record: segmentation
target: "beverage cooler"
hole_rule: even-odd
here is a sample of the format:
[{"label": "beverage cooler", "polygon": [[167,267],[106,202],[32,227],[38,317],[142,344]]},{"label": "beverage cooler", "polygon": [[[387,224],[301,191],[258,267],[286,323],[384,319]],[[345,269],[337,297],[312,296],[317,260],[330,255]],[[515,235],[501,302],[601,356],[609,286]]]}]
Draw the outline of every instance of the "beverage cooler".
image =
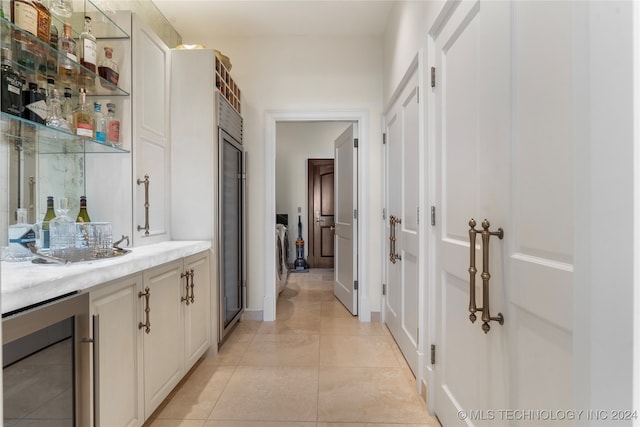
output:
[{"label": "beverage cooler", "polygon": [[228,333],[239,320],[245,306],[246,280],[246,230],[245,211],[246,177],[245,172],[246,154],[243,148],[243,121],[240,114],[239,91],[212,49],[172,49],[171,54],[171,194],[172,201],[171,226],[173,240],[212,240],[213,257],[211,277],[215,277],[217,289],[212,290],[212,307],[218,307],[218,316],[211,316],[218,319],[218,328],[212,328],[212,341],[221,345]]}]

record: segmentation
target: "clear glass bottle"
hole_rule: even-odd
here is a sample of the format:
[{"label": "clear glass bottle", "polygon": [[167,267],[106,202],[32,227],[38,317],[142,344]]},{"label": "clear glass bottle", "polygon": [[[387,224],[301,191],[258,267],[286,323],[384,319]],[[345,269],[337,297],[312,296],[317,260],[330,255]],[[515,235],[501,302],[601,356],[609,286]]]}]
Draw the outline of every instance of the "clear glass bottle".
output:
[{"label": "clear glass bottle", "polygon": [[62,104],[60,100],[58,91],[55,87],[52,91],[52,95],[49,97],[49,109],[50,113],[46,120],[46,126],[50,127],[66,132],[72,133],[71,125],[64,118],[62,114]]},{"label": "clear glass bottle", "polygon": [[76,135],[87,138],[94,138],[95,122],[94,116],[86,101],[86,91],[84,88],[80,88],[80,94],[77,107],[73,111],[73,125]]},{"label": "clear glass bottle", "polygon": [[83,77],[86,82],[94,82],[94,75],[92,74],[97,72],[97,46],[96,37],[91,32],[91,19],[89,16],[85,16],[84,30],[80,35],[80,64],[92,72],[90,73],[83,73]]},{"label": "clear glass bottle", "polygon": [[80,199],[80,207],[79,212],[77,216],[76,222],[81,223],[87,223],[91,222],[87,209],[87,207],[86,196],[81,196]]},{"label": "clear glass bottle", "polygon": [[41,228],[41,234],[40,238],[41,242],[40,245],[40,249],[47,250],[50,248],[50,221],[54,219],[56,215],[54,208],[54,200],[53,196],[47,196],[47,209],[44,216]]},{"label": "clear glass bottle", "polygon": [[97,102],[94,102],[95,131],[95,140],[102,143],[106,143],[107,139],[107,125],[106,118],[101,111],[101,104]]},{"label": "clear glass bottle", "polygon": [[116,108],[114,103],[108,103],[107,106],[108,110],[107,121],[107,142],[111,144],[112,146],[121,147],[120,132],[120,121],[116,114],[115,110]]},{"label": "clear glass bottle", "polygon": [[69,208],[67,198],[58,198],[58,208],[55,209],[56,217],[50,221],[50,251],[52,255],[63,258],[68,259],[72,257],[75,251],[76,235],[76,223],[68,216]]},{"label": "clear glass bottle", "polygon": [[59,40],[59,35],[58,30],[53,20],[51,22],[49,46],[55,50],[47,52],[46,68],[47,74],[52,75],[58,73],[58,63],[57,52]]},{"label": "clear glass bottle", "polygon": [[17,219],[16,224],[10,225],[8,230],[9,246],[9,259],[17,261],[29,260],[32,256],[29,248],[29,244],[35,244],[36,240],[36,235],[32,225],[27,223],[27,210],[24,208],[18,208],[16,213]]},{"label": "clear glass bottle", "polygon": [[118,85],[119,77],[119,67],[116,62],[112,58],[113,52],[113,48],[110,46],[104,46],[104,58],[100,62],[98,68],[98,73],[106,82],[102,80],[100,82],[103,87],[107,88],[111,88]]},{"label": "clear glass bottle", "polygon": [[70,87],[64,87],[64,95],[62,103],[62,116],[72,128],[73,124],[73,111],[74,105],[72,99],[72,93]]},{"label": "clear glass bottle", "polygon": [[20,65],[29,71],[36,71],[37,51],[36,43],[28,36],[23,33],[28,32],[36,38],[38,34],[38,9],[33,0],[11,0],[11,21],[20,28],[13,31],[13,39],[15,43],[14,53],[14,57]]},{"label": "clear glass bottle", "polygon": [[51,13],[61,17],[67,18],[72,16],[73,12],[72,0],[51,0],[50,5],[50,9]]},{"label": "clear glass bottle", "polygon": [[7,48],[3,48],[0,50],[1,64],[1,109],[3,112],[17,116],[21,116],[23,107],[22,96],[22,76],[12,68],[12,52]]},{"label": "clear glass bottle", "polygon": [[63,35],[59,38],[58,49],[65,57],[61,58],[59,61],[58,70],[59,78],[66,83],[75,83],[77,72],[77,61],[76,42],[72,34],[71,24],[67,23],[64,23],[63,28]]}]

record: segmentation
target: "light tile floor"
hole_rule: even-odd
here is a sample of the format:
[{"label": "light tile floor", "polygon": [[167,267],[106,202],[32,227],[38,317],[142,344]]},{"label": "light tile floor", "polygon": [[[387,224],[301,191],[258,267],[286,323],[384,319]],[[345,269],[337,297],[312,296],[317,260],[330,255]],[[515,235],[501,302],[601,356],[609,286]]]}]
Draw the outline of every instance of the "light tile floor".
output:
[{"label": "light tile floor", "polygon": [[439,427],[437,419],[428,415],[424,403],[416,391],[415,380],[395,342],[385,325],[380,323],[360,323],[333,296],[333,272],[328,270],[312,270],[306,273],[293,273],[277,304],[277,320],[273,322],[241,321],[216,356],[203,359],[167,399],[144,426],[153,427],[315,427],[416,426]]}]

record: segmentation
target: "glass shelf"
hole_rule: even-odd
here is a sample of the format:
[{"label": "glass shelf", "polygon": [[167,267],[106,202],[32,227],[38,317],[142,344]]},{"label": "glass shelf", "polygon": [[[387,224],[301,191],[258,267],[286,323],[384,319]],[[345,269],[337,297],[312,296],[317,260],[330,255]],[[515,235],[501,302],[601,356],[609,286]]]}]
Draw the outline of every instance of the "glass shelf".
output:
[{"label": "glass shelf", "polygon": [[[12,67],[25,75],[39,73],[42,79],[46,79],[46,75],[52,75],[56,86],[62,95],[64,87],[71,87],[73,95],[77,95],[79,88],[84,87],[88,95],[111,96],[129,96],[128,92],[122,88],[114,85],[81,65],[76,61],[71,60],[63,53],[45,43],[38,38],[23,30],[4,18],[0,18],[0,25],[12,33],[19,32],[21,37],[28,46],[30,52],[40,52],[40,57],[31,53],[31,61],[23,61],[23,63],[18,62],[18,45],[22,43],[14,40]],[[71,64],[74,76],[65,80],[58,75],[57,65],[62,59]],[[47,56],[55,56],[56,71],[46,69]]]},{"label": "glass shelf", "polygon": [[85,153],[129,153],[129,151],[119,147],[89,139],[76,136],[74,134],[62,131],[2,112],[1,111],[0,116],[3,125],[2,137],[8,141],[17,144],[22,144],[23,149],[33,150],[39,154],[62,154]]},{"label": "glass shelf", "polygon": [[131,36],[116,22],[118,13],[116,10],[107,11],[100,8],[100,1],[85,0],[83,10],[75,10],[72,16],[67,18],[58,16],[53,13],[51,15],[52,22],[58,30],[60,35],[62,35],[63,24],[67,22],[71,24],[74,37],[77,41],[84,27],[84,16],[91,16],[92,24],[92,34],[99,39],[127,39]]}]

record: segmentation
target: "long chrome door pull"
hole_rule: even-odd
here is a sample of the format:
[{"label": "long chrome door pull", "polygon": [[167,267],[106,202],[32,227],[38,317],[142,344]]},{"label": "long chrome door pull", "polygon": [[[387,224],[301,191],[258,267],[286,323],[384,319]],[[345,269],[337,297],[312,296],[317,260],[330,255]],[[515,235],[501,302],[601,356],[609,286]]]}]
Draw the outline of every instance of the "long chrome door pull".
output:
[{"label": "long chrome door pull", "polygon": [[[491,236],[497,236],[501,241],[504,236],[504,232],[502,228],[498,228],[497,231],[489,231],[490,223],[486,218],[482,223],[483,230],[479,231],[475,229],[476,221],[472,218],[469,222],[470,252],[470,265],[469,269],[470,281],[470,290],[469,317],[472,323],[477,319],[475,314],[478,310],[482,312],[482,329],[486,334],[491,329],[489,321],[497,321],[500,325],[504,325],[504,317],[501,312],[493,318],[490,313],[490,306],[489,302],[490,296],[489,288],[491,275],[489,271],[489,245]],[[483,283],[483,295],[482,308],[476,307],[475,286],[475,276],[477,272],[475,264],[475,247],[476,235],[481,233],[483,260],[483,269],[481,276]]]},{"label": "long chrome door pull", "polygon": [[477,319],[476,312],[481,311],[483,309],[476,306],[475,283],[475,279],[477,271],[475,263],[475,250],[476,236],[478,232],[475,228],[477,222],[472,218],[468,223],[470,228],[469,231],[470,255],[470,265],[468,270],[469,274],[469,290],[470,296],[469,307],[468,309],[470,313],[468,317],[473,324]]},{"label": "long chrome door pull", "polygon": [[190,286],[191,292],[190,301],[192,305],[195,301],[194,290],[195,283],[194,285],[194,269],[190,269],[190,271],[188,272],[191,278],[191,284]]},{"label": "long chrome door pull", "polygon": [[138,225],[137,228],[138,231],[145,230],[144,236],[149,236],[149,231],[150,227],[149,220],[149,186],[150,182],[149,175],[145,173],[144,180],[138,178],[137,181],[138,185],[144,184],[145,188],[145,201],[144,205],[145,209],[145,225],[143,226]]},{"label": "long chrome door pull", "polygon": [[393,216],[395,215],[390,215],[389,219],[390,223],[390,233],[389,237],[390,243],[390,254],[389,258],[391,263],[395,264],[397,260],[401,260],[401,256],[396,253],[396,225],[401,223],[400,218]]}]

